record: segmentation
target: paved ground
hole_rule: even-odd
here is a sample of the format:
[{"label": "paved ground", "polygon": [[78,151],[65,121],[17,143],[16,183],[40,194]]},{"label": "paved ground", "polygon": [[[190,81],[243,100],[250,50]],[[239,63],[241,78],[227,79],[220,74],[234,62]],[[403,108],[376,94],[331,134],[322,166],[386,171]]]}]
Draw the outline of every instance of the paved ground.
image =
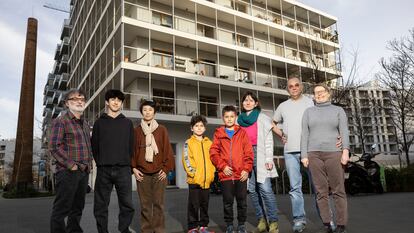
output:
[{"label": "paved ground", "polygon": [[[348,232],[353,233],[414,233],[414,193],[391,193],[393,194],[373,195],[367,195],[352,197],[348,197],[349,207],[349,221]],[[9,200],[0,198],[0,233],[49,233],[49,220],[53,197],[44,198]],[[186,208],[187,190],[167,190],[166,197],[166,218],[167,232],[184,232],[186,225]],[[212,195],[210,205],[210,228],[218,232],[224,232],[224,225],[222,207],[222,200],[220,195]],[[290,220],[291,219],[290,200],[288,195],[277,195],[280,220],[280,233],[291,233]],[[88,194],[82,222],[82,226],[85,233],[96,233],[95,221],[92,214],[93,204],[93,194]],[[320,226],[320,221],[313,206],[313,202],[311,196],[305,194],[305,199],[308,222],[308,226],[306,233],[315,233]],[[113,233],[117,232],[117,219],[118,209],[117,205],[116,194],[113,192],[110,207],[110,226],[109,230]],[[249,200],[248,217],[248,221],[247,225],[249,232],[253,230],[256,223],[253,210]],[[131,228],[139,233],[139,224],[138,217],[139,209],[137,195],[134,191],[134,203],[136,207],[136,214]]]}]

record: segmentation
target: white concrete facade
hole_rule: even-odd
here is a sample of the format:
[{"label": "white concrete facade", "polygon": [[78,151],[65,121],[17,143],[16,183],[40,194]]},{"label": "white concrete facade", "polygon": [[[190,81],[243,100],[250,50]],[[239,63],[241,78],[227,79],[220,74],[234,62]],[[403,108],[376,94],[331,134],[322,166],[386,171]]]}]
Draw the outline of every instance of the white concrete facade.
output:
[{"label": "white concrete facade", "polygon": [[142,99],[151,99],[157,102],[159,110],[156,118],[168,128],[171,142],[176,152],[175,180],[170,183],[180,188],[186,188],[184,171],[181,162],[181,156],[183,144],[190,134],[189,121],[192,115],[199,114],[205,115],[209,121],[208,136],[212,137],[214,128],[221,124],[221,108],[226,105],[240,106],[240,98],[246,90],[254,91],[260,99],[263,111],[271,116],[278,105],[287,98],[287,77],[294,76],[300,77],[308,89],[317,75],[327,82],[334,80],[341,75],[338,35],[336,27],[336,18],[294,1],[218,0],[211,1],[199,0],[93,0],[90,1],[71,1],[72,7],[70,18],[69,55],[68,64],[70,76],[67,88],[79,88],[85,91],[89,99],[85,113],[86,117],[92,124],[105,109],[103,94],[110,88],[118,88],[125,92],[127,97],[124,103],[124,113],[136,123],[140,121],[139,104]]}]

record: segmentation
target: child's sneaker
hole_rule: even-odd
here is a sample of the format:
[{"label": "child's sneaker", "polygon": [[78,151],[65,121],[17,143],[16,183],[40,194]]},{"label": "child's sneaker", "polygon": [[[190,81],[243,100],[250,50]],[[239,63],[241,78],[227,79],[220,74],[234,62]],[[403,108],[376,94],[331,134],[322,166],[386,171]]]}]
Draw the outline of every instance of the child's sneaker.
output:
[{"label": "child's sneaker", "polygon": [[202,233],[215,233],[212,231],[208,231],[208,228],[206,227],[200,227],[199,231],[197,232]]},{"label": "child's sneaker", "polygon": [[269,226],[269,233],[279,233],[278,222],[271,222]]},{"label": "child's sneaker", "polygon": [[234,229],[233,225],[228,225],[226,229],[226,233],[233,233]]},{"label": "child's sneaker", "polygon": [[199,233],[199,232],[198,228],[194,228],[192,229],[191,229],[187,232],[190,233]]},{"label": "child's sneaker", "polygon": [[247,233],[245,226],[246,225],[239,225],[238,228],[238,233]]},{"label": "child's sneaker", "polygon": [[295,222],[293,226],[293,230],[295,233],[299,233],[303,232],[306,226],[306,223],[302,221],[299,221]]},{"label": "child's sneaker", "polygon": [[260,217],[259,222],[256,228],[255,233],[261,233],[266,231],[267,229],[267,224],[265,218],[261,218]]}]

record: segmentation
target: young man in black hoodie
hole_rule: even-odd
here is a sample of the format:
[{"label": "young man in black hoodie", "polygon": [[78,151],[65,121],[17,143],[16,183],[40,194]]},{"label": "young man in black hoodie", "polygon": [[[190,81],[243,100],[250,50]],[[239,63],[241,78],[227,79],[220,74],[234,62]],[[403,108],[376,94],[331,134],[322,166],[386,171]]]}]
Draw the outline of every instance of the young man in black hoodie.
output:
[{"label": "young man in black hoodie", "polygon": [[94,123],[92,138],[92,146],[93,156],[97,166],[97,173],[95,185],[94,200],[94,214],[96,218],[98,233],[108,233],[108,207],[112,190],[114,185],[118,196],[118,201],[120,210],[118,230],[122,233],[130,233],[129,226],[134,215],[134,210],[132,202],[132,187],[131,158],[133,154],[134,142],[134,130],[132,122],[121,113],[122,104],[125,98],[124,94],[120,90],[110,89],[105,94],[105,103],[107,108],[107,112],[102,114],[98,120]]}]

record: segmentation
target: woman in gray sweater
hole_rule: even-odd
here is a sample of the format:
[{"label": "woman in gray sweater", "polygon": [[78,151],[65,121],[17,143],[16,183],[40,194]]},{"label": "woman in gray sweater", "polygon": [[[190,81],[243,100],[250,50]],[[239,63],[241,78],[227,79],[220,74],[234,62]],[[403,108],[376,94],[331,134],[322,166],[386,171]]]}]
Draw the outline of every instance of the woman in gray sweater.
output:
[{"label": "woman in gray sweater", "polygon": [[[309,168],[316,191],[318,206],[320,210],[320,214],[326,230],[326,232],[332,232],[330,225],[331,217],[329,205],[329,192],[331,192],[334,199],[336,214],[336,222],[338,226],[335,232],[345,233],[345,227],[347,223],[347,202],[344,184],[344,172],[343,165],[346,165],[349,159],[349,135],[346,115],[344,110],[340,107],[331,104],[331,95],[329,87],[322,84],[314,86],[315,106],[307,109],[304,113],[302,120],[301,159],[304,166]],[[342,148],[337,148],[336,143],[339,136],[342,140]]]}]

